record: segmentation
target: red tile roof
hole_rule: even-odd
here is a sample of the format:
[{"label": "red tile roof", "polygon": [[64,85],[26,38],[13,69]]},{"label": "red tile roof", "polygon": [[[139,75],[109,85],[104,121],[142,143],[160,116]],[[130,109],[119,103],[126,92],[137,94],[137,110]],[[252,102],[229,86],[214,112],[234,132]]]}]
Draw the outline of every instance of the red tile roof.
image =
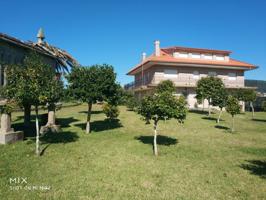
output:
[{"label": "red tile roof", "polygon": [[219,67],[220,66],[228,66],[245,68],[247,70],[258,68],[255,65],[240,61],[231,58],[230,57],[228,61],[210,60],[205,59],[187,58],[176,58],[172,56],[174,52],[178,51],[177,50],[181,51],[190,52],[213,53],[227,55],[228,55],[232,52],[228,51],[219,50],[201,49],[195,48],[179,47],[172,47],[168,48],[162,48],[160,54],[161,52],[160,56],[155,56],[154,54],[145,59],[142,63],[140,63],[137,65],[126,74],[129,75],[134,75],[135,73],[140,67],[145,65],[150,62],[155,62],[162,63],[191,64],[206,65],[206,66],[210,65]]}]

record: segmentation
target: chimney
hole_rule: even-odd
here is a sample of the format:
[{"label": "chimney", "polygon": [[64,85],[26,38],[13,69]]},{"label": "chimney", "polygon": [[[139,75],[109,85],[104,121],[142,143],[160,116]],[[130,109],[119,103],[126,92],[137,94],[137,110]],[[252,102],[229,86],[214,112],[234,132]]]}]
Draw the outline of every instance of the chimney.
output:
[{"label": "chimney", "polygon": [[44,43],[45,35],[44,37],[44,32],[42,28],[40,28],[37,35],[37,40],[38,38],[37,43],[39,44],[43,44]]},{"label": "chimney", "polygon": [[155,56],[160,56],[160,42],[161,41],[157,40],[154,42],[155,48]]},{"label": "chimney", "polygon": [[146,53],[144,51],[142,54],[142,60],[140,61],[144,61],[146,58]]}]

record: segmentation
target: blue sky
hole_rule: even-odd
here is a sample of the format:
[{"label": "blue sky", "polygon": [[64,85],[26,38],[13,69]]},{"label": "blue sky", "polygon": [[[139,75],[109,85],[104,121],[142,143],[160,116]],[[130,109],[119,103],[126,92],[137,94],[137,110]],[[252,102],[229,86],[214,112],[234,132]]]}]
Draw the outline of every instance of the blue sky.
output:
[{"label": "blue sky", "polygon": [[46,36],[46,42],[59,47],[68,51],[83,65],[88,65],[106,63],[113,65],[118,76],[118,81],[122,84],[132,81],[131,77],[125,75],[128,70],[140,61],[141,52],[153,53],[153,40],[161,40],[161,47],[174,46],[182,46],[228,50],[234,51],[231,57],[257,65],[261,68],[246,73],[246,78],[266,80],[266,0],[225,0],[221,1],[205,0],[145,0],[89,0],[85,1],[79,0],[55,1],[57,0],[34,1],[27,0],[21,1],[7,0],[1,1],[0,24],[0,32],[8,34],[24,40],[36,40],[36,34],[39,28],[43,26]]}]

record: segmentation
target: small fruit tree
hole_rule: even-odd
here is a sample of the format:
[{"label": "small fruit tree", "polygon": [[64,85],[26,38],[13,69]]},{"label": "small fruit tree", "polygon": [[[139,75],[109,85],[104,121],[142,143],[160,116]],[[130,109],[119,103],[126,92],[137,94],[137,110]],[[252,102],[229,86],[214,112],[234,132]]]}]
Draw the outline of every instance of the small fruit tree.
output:
[{"label": "small fruit tree", "polygon": [[[183,123],[186,117],[187,113],[186,101],[185,100],[183,96],[179,97],[178,99],[172,94],[172,90],[170,89],[171,90],[156,91],[153,95],[149,96],[143,98],[140,104],[138,112],[141,115],[146,119],[144,120],[151,120],[153,121],[154,131],[154,139],[153,143],[154,151],[154,155],[156,156],[158,155],[157,140],[157,130],[158,122],[161,120],[169,119],[173,118],[177,119],[179,123]],[[163,84],[165,83],[160,83]]]},{"label": "small fruit tree", "polygon": [[224,87],[224,85],[221,79],[217,77],[203,77],[197,82],[196,95],[196,99],[202,101],[199,103],[203,103],[203,107],[204,105],[204,100],[205,98],[208,102],[208,115],[210,115],[210,105],[212,105],[212,101],[220,92]]},{"label": "small fruit tree", "polygon": [[234,96],[229,95],[227,101],[226,110],[232,117],[232,121],[231,132],[234,132],[234,121],[235,115],[239,114],[240,112],[240,106],[238,101],[237,98],[233,97]]}]

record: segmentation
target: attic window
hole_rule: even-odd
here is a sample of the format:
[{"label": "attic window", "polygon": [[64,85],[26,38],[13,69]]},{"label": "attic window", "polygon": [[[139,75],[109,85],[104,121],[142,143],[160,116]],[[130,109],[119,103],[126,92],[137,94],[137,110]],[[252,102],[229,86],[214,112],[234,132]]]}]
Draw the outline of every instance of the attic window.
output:
[{"label": "attic window", "polygon": [[197,58],[197,59],[201,58],[201,57],[200,53],[192,53],[191,56],[193,58]]},{"label": "attic window", "polygon": [[222,55],[216,55],[216,60],[223,61],[221,60],[225,60],[225,57]]},{"label": "attic window", "polygon": [[213,56],[212,58],[212,54],[205,54],[204,57],[205,59],[212,60]]},{"label": "attic window", "polygon": [[183,58],[187,58],[188,57],[188,53],[186,52],[180,52],[179,55],[179,57]]},{"label": "attic window", "polygon": [[174,58],[178,58],[179,56],[179,52],[174,52],[173,55]]}]

